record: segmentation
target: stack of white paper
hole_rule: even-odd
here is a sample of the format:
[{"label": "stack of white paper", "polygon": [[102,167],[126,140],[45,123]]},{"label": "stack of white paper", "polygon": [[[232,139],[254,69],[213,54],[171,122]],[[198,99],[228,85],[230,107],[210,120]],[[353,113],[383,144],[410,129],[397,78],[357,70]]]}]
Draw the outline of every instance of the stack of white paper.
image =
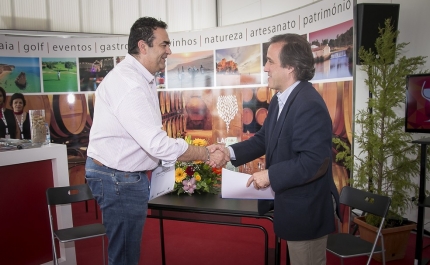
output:
[{"label": "stack of white paper", "polygon": [[256,190],[252,184],[248,187],[246,187],[246,184],[251,175],[243,173],[236,172],[223,168],[222,170],[221,193],[221,197],[224,198],[247,199],[274,199],[274,191],[269,187],[262,189]]}]

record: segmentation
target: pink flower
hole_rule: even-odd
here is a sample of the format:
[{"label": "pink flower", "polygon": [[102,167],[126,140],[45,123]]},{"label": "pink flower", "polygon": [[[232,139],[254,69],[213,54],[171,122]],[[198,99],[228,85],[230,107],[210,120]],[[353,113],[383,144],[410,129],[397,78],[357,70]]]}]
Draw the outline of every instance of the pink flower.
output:
[{"label": "pink flower", "polygon": [[196,179],[194,177],[189,180],[183,180],[182,182],[184,191],[191,194],[195,192],[194,191],[196,188]]}]

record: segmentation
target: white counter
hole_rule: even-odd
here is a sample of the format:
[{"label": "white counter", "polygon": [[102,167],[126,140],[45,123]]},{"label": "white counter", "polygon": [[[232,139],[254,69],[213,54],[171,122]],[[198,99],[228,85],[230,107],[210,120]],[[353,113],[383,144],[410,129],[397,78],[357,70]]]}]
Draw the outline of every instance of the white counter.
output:
[{"label": "white counter", "polygon": [[[27,163],[50,160],[51,161],[53,182],[54,186],[69,186],[69,179],[67,155],[67,149],[65,145],[55,144],[50,144],[37,148],[14,150],[0,152],[0,180],[2,180],[2,185],[8,185],[8,183],[4,183],[3,179],[8,181],[13,180],[10,173],[7,176],[1,173],[11,171],[11,166],[19,165],[19,169],[24,169]],[[61,264],[68,265],[76,264],[76,256],[74,243],[69,243],[67,244],[60,244],[60,257],[59,261]],[[73,226],[71,205],[57,207],[58,228],[65,228]],[[25,234],[25,228],[21,228],[20,230],[22,234],[15,235],[23,241],[31,241],[35,244],[38,244],[38,238],[32,238]],[[47,214],[47,207],[45,203],[45,208],[40,210],[44,213]],[[46,198],[46,194],[39,194],[43,192],[38,191],[37,196],[42,196]],[[52,264],[52,250],[51,253],[51,261],[42,264]],[[1,199],[9,200],[10,196]],[[26,251],[24,248],[22,251],[24,255]],[[37,207],[41,207],[40,202]],[[31,175],[32,171],[27,173]],[[40,216],[41,219],[46,217]],[[43,199],[39,198],[39,202]],[[14,204],[12,200],[10,204]],[[49,220],[47,216],[45,220]],[[30,187],[24,187],[27,189]]]}]

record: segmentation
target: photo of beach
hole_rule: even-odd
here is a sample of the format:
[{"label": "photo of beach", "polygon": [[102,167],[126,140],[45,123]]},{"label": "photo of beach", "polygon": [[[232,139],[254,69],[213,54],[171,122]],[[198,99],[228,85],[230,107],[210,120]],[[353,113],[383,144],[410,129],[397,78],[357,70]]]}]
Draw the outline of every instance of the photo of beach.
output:
[{"label": "photo of beach", "polygon": [[311,45],[315,61],[315,77],[311,80],[332,79],[336,78],[353,77],[353,20],[350,20],[319,31],[309,33],[309,41]]},{"label": "photo of beach", "polygon": [[75,58],[42,58],[42,66],[43,88],[43,92],[78,92],[77,64]]},{"label": "photo of beach", "polygon": [[90,58],[79,58],[79,68],[80,90],[83,91],[95,91],[101,82],[108,73],[109,71],[113,69],[114,65],[114,61],[113,57],[92,57]]},{"label": "photo of beach", "polygon": [[4,88],[7,93],[41,93],[40,76],[40,63],[39,58],[15,57],[0,57],[0,86]]},{"label": "photo of beach", "polygon": [[203,51],[199,52],[173,54],[167,58],[167,88],[184,88],[207,87],[212,87],[214,82],[214,62],[213,51]]},{"label": "photo of beach", "polygon": [[260,44],[232,48],[216,50],[216,86],[224,86],[261,84],[261,51]]}]

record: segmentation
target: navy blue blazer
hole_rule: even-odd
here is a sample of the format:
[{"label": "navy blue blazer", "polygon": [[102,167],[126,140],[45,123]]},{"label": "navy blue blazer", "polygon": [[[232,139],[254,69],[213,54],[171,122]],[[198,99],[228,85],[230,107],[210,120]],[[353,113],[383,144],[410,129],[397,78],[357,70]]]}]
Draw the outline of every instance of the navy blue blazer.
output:
[{"label": "navy blue blazer", "polygon": [[[339,195],[332,176],[332,122],[324,100],[309,82],[303,81],[298,84],[289,97],[278,119],[278,101],[276,96],[272,98],[268,111],[268,115],[261,129],[250,139],[232,145],[237,160],[231,161],[234,166],[238,166],[265,155],[266,163],[266,169],[268,169],[271,187],[275,193],[274,206],[274,230],[277,236],[286,240],[301,241],[315,239],[326,235],[335,231],[335,222],[333,196],[338,206]],[[264,201],[259,204],[260,215],[269,209],[262,209],[269,201]]]}]

